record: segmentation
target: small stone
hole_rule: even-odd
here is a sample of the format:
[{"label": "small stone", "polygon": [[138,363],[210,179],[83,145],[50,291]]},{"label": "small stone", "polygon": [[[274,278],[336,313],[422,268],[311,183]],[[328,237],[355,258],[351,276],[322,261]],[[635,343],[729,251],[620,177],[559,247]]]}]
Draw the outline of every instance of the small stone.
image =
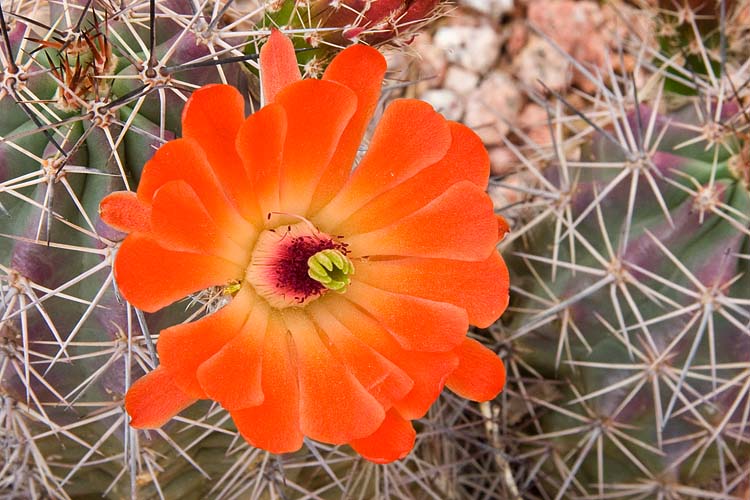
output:
[{"label": "small stone", "polygon": [[516,191],[503,186],[499,186],[490,184],[488,187],[488,193],[493,203],[494,211],[500,211],[518,202],[522,199],[519,192]]},{"label": "small stone", "polygon": [[407,81],[409,78],[410,68],[413,58],[401,51],[390,50],[392,51],[385,51],[384,55],[387,65],[387,73],[390,78],[401,81]]},{"label": "small stone", "polygon": [[750,4],[748,4],[743,6],[739,6],[737,11],[734,16],[738,26],[746,27],[750,25]]},{"label": "small stone", "polygon": [[447,89],[431,89],[421,94],[420,98],[433,106],[435,110],[445,116],[446,120],[459,121],[462,117],[464,113],[464,105],[461,98],[454,91]]},{"label": "small stone", "polygon": [[479,81],[479,75],[471,71],[465,69],[459,66],[450,66],[445,74],[444,87],[453,91],[461,95],[466,95],[468,94],[477,88]]},{"label": "small stone", "polygon": [[543,89],[539,82],[542,82],[551,89],[561,91],[567,87],[571,78],[569,63],[557,50],[541,38],[533,36],[518,56],[516,60],[516,73],[521,80],[529,86],[539,89]]},{"label": "small stone", "polygon": [[566,53],[573,54],[583,46],[588,45],[593,41],[592,36],[598,42],[602,41],[597,29],[604,23],[604,17],[598,4],[592,1],[554,0],[534,0],[528,6],[528,20],[553,39]]},{"label": "small stone", "polygon": [[486,72],[491,68],[498,56],[501,42],[500,37],[491,26],[485,24],[476,27],[470,26],[444,26],[438,29],[434,37],[435,45],[445,51],[446,56],[449,61],[460,65],[467,69],[481,74]]},{"label": "small stone", "polygon": [[431,36],[427,33],[420,33],[414,40],[411,45],[417,55],[418,72],[415,76],[419,81],[416,87],[418,93],[426,89],[440,86],[444,79],[448,65],[446,55],[444,50],[436,46]]},{"label": "small stone", "polygon": [[[640,39],[646,47],[657,43],[653,38],[655,27],[649,27],[649,16],[641,15],[634,17],[626,10],[603,8],[600,3],[588,0],[579,1],[567,0],[531,0],[528,7],[528,18],[530,23],[542,31],[558,45],[560,49],[584,66],[598,68],[606,75],[610,63],[616,73],[628,73],[627,68],[619,68],[619,57],[611,57],[607,61],[607,54],[617,54],[619,41],[628,37],[631,30],[638,34],[636,38]],[[589,78],[576,68],[572,70],[572,83],[587,93],[597,92],[598,82]]]},{"label": "small stone", "polygon": [[512,22],[507,30],[507,39],[505,43],[505,49],[509,56],[516,56],[523,48],[527,42],[529,35],[529,31],[526,22],[522,20],[516,20]]},{"label": "small stone", "polygon": [[508,147],[502,146],[499,146],[488,149],[491,167],[491,175],[501,177],[503,177],[516,171],[520,162],[517,156]]},{"label": "small stone", "polygon": [[497,70],[489,74],[476,90],[469,96],[465,114],[464,123],[475,131],[486,145],[492,145],[499,144],[508,132],[509,127],[505,120],[510,122],[514,121],[523,104],[524,98],[511,77],[505,72]]},{"label": "small stone", "polygon": [[550,131],[548,123],[548,113],[544,108],[536,104],[528,104],[519,115],[518,122],[520,126],[526,134],[535,144],[542,145],[551,145]]},{"label": "small stone", "polygon": [[460,5],[467,7],[487,16],[496,21],[500,19],[503,15],[512,11],[514,4],[513,0],[459,0]]}]

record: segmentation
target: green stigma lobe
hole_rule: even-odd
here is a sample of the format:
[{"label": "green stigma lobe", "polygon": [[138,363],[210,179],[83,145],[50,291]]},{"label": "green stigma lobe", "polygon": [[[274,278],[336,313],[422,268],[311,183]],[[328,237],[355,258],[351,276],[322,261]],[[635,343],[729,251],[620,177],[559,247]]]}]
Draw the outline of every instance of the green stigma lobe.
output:
[{"label": "green stigma lobe", "polygon": [[326,288],[343,294],[350,283],[350,275],[354,274],[354,268],[353,264],[341,251],[334,249],[326,249],[320,251],[308,258],[308,276],[312,279],[320,283]]}]

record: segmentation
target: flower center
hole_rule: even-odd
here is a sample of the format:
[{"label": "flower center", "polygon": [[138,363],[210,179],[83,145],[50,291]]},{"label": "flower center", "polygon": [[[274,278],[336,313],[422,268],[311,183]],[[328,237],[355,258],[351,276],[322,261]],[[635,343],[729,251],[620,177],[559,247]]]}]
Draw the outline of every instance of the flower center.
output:
[{"label": "flower center", "polygon": [[343,292],[349,283],[349,277],[354,271],[353,265],[346,255],[346,244],[318,230],[307,221],[263,231],[259,236],[246,273],[246,280],[253,285],[257,293],[266,299],[272,307],[281,308],[301,306],[331,290]]},{"label": "flower center", "polygon": [[354,267],[352,262],[348,259],[344,253],[336,249],[324,249],[310,257],[307,262],[308,266],[308,276],[321,284],[326,288],[341,293],[345,292],[350,282],[350,275],[354,273]]}]

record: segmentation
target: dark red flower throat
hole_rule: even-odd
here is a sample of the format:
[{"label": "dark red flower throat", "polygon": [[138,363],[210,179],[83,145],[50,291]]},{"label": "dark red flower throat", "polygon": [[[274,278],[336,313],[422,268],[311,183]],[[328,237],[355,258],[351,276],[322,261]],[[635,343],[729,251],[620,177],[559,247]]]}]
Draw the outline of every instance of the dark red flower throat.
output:
[{"label": "dark red flower throat", "polygon": [[321,295],[328,290],[327,286],[309,276],[309,259],[323,250],[335,250],[345,255],[349,252],[346,244],[320,231],[311,224],[306,221],[290,225],[282,226],[264,231],[259,237],[252,255],[252,260],[247,272],[247,280],[254,285],[259,294],[268,300],[273,307],[285,307],[301,305],[312,299]]}]

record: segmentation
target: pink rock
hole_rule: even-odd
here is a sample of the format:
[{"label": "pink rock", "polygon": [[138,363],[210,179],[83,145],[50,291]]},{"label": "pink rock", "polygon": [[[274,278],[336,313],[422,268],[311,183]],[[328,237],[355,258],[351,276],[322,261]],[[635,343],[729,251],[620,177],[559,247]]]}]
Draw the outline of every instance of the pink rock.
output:
[{"label": "pink rock", "polygon": [[508,133],[509,127],[505,120],[510,122],[514,121],[524,102],[524,97],[513,79],[506,73],[496,69],[488,75],[480,85],[468,98],[464,123],[475,131],[486,145],[492,145],[499,144],[504,136]]},{"label": "pink rock", "polygon": [[502,16],[512,11],[514,4],[514,0],[459,0],[459,4],[467,7],[485,16],[487,16],[495,21],[499,20]]},{"label": "pink rock", "polygon": [[416,53],[418,68],[416,77],[420,80],[418,87],[418,91],[430,88],[441,86],[445,76],[448,64],[445,52],[434,44],[431,36],[427,33],[420,33],[414,40],[411,46]]},{"label": "pink rock", "polygon": [[528,20],[558,43],[563,50],[571,54],[579,49],[578,45],[583,42],[587,45],[593,45],[598,40],[591,40],[592,35],[598,35],[597,30],[604,22],[604,17],[598,4],[591,1],[553,0],[533,0],[528,7]]},{"label": "pink rock", "polygon": [[435,110],[442,114],[447,120],[458,121],[462,118],[464,111],[464,105],[463,101],[459,95],[449,89],[430,89],[422,94],[420,98],[433,106]]},{"label": "pink rock", "polygon": [[444,83],[444,87],[449,89],[461,95],[466,95],[476,89],[479,83],[479,75],[469,70],[467,70],[459,66],[450,66],[446,72]]},{"label": "pink rock", "polygon": [[501,210],[521,201],[526,197],[525,188],[529,188],[529,181],[523,174],[519,173],[508,176],[502,180],[504,186],[490,184],[488,188],[488,193],[493,202],[495,210]]},{"label": "pink rock", "polygon": [[536,104],[530,103],[524,107],[518,118],[518,122],[520,126],[526,134],[535,144],[542,145],[551,145],[550,130],[548,124],[548,113],[544,108]]},{"label": "pink rock", "polygon": [[515,61],[516,74],[527,86],[543,90],[542,82],[551,89],[560,91],[566,89],[570,82],[572,77],[569,63],[557,50],[544,40],[536,36],[532,36]]},{"label": "pink rock", "polygon": [[458,64],[467,69],[481,74],[488,71],[494,64],[499,54],[501,40],[499,35],[490,24],[483,23],[477,26],[448,25],[440,27],[435,34],[434,41],[437,46],[444,50],[449,61]]},{"label": "pink rock", "polygon": [[508,148],[504,146],[491,147],[488,151],[491,165],[491,174],[494,176],[503,177],[517,170],[519,162],[518,157]]},{"label": "pink rock", "polygon": [[[624,24],[612,8],[603,7],[597,2],[586,0],[582,1],[562,0],[531,0],[528,9],[529,22],[551,39],[568,55],[585,66],[601,69],[604,74],[608,71],[606,53],[617,53],[616,48],[618,41],[626,36],[626,24],[633,27],[642,37],[648,37],[651,30],[644,30],[641,22],[630,19]],[[581,72],[575,69],[572,76],[572,82],[587,92],[595,92],[596,84],[592,82]],[[623,10],[620,15],[630,18],[627,10]],[[619,63],[615,61],[610,62],[616,67]],[[639,16],[642,21],[647,16]]]},{"label": "pink rock", "polygon": [[505,49],[510,56],[516,56],[523,48],[527,42],[529,35],[527,26],[525,20],[516,20],[511,23],[508,32],[508,37],[505,43]]}]

